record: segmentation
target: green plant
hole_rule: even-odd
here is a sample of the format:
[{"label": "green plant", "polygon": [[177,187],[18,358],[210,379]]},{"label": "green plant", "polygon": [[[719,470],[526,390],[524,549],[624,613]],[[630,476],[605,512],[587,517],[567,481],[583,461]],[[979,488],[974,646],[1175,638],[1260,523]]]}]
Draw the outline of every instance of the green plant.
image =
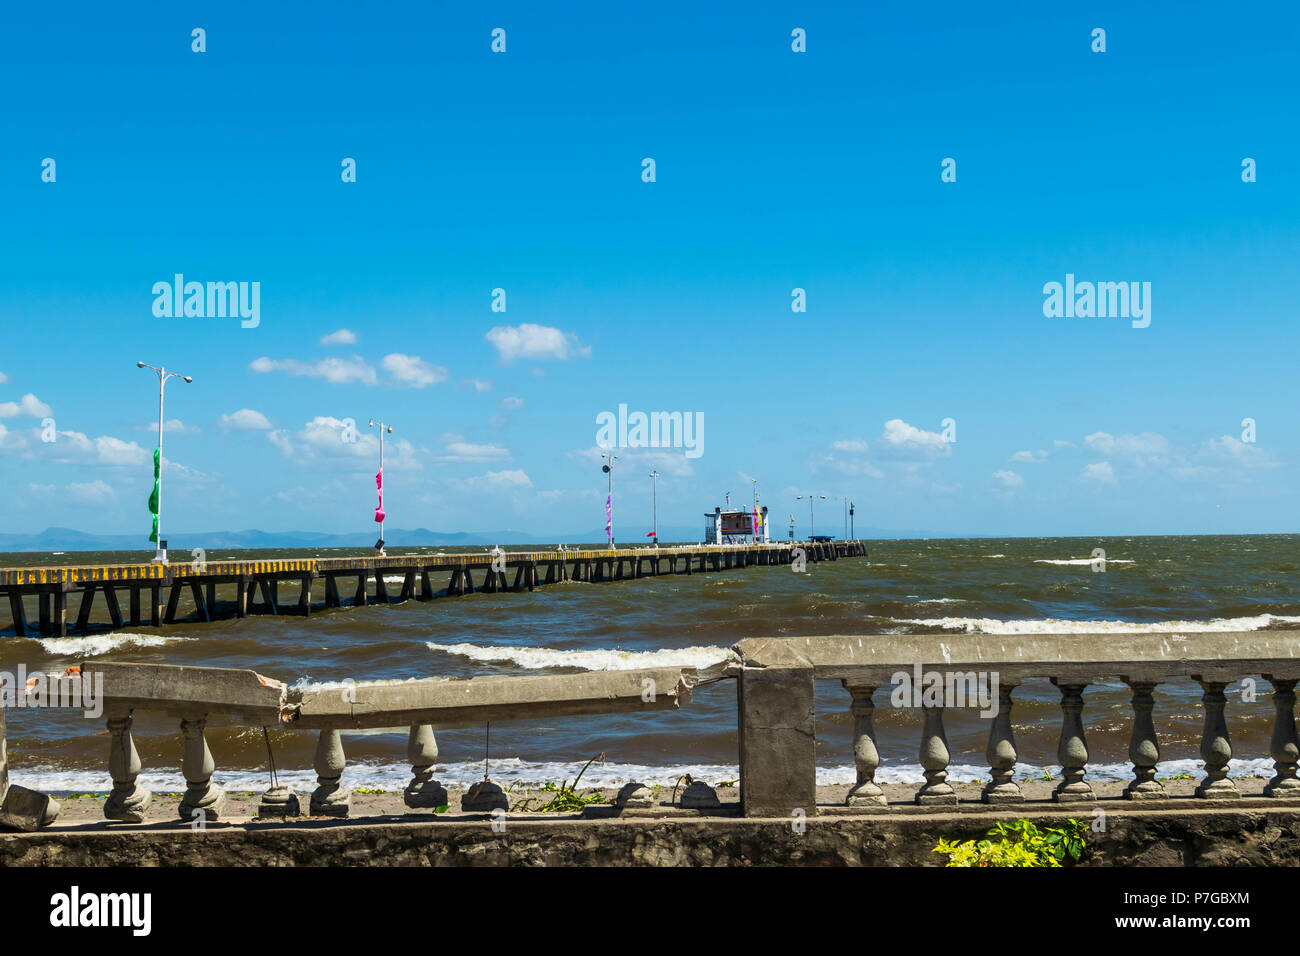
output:
[{"label": "green plant", "polygon": [[537,789],[542,792],[555,793],[554,797],[546,803],[539,806],[531,806],[541,798],[530,797],[516,803],[511,809],[522,811],[545,812],[579,812],[588,805],[602,803],[605,799],[602,792],[597,790],[585,795],[579,793],[577,789],[580,779],[590,765],[597,760],[604,761],[606,755],[602,752],[586,762],[570,787],[567,780],[558,785],[549,781]]},{"label": "green plant", "polygon": [[958,842],[941,839],[932,852],[949,855],[947,867],[1060,867],[1064,861],[1077,862],[1085,848],[1084,834],[1088,829],[1088,823],[1074,819],[1066,820],[1060,828],[1039,828],[1027,819],[1008,822],[998,822],[986,835],[999,838]]}]

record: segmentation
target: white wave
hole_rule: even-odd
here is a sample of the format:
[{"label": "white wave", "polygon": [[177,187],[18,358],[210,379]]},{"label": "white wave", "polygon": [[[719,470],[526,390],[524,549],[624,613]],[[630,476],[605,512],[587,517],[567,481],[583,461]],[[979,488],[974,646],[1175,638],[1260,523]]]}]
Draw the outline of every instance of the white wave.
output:
[{"label": "white wave", "polygon": [[1167,633],[1206,633],[1255,630],[1267,627],[1274,623],[1300,623],[1300,616],[1285,616],[1266,613],[1261,615],[1214,619],[1207,621],[1185,621],[1145,622],[1052,619],[1002,620],[984,618],[952,617],[921,619],[893,619],[903,623],[940,627],[972,634],[1015,635],[1061,633],[1098,633],[1131,634],[1152,632]]},{"label": "white wave", "polygon": [[[1033,563],[1039,563],[1053,565],[1059,565],[1082,566],[1090,565],[1095,561],[1104,559],[1082,558],[1077,559],[1035,559]],[[1103,563],[1107,565],[1114,564],[1127,564],[1136,563],[1131,559],[1116,559],[1106,558]]]},{"label": "white wave", "polygon": [[996,559],[1005,558],[1007,555],[999,553],[999,554],[984,555],[985,558]]},{"label": "white wave", "polygon": [[40,643],[45,653],[51,656],[68,656],[91,657],[102,655],[117,649],[130,646],[141,647],[157,647],[176,642],[199,640],[197,638],[174,636],[148,635],[129,632],[118,632],[109,634],[81,637],[47,638],[34,639]]},{"label": "white wave", "polygon": [[[684,761],[678,764],[594,763],[583,773],[579,787],[612,790],[632,781],[671,789],[685,774],[714,786],[739,779],[738,765]],[[106,794],[113,784],[106,769],[70,770],[41,766],[11,769],[12,782],[57,795],[72,793]],[[517,758],[493,758],[489,767],[493,781],[520,788],[574,780],[586,761],[528,761]],[[343,786],[399,792],[411,779],[411,766],[405,763],[348,762],[343,774]],[[446,787],[464,789],[483,778],[484,765],[481,760],[437,764],[434,777]],[[246,791],[260,793],[270,786],[266,770],[224,770],[219,767],[212,782],[231,792]],[[884,761],[874,774],[878,783],[920,785],[924,779],[921,768],[913,762]],[[143,771],[138,783],[156,793],[181,793],[187,784],[179,771]],[[857,780],[853,763],[817,767],[816,779],[818,786],[851,785]],[[1199,759],[1187,758],[1160,762],[1156,769],[1157,778],[1186,774],[1198,781],[1206,775]],[[1088,764],[1086,779],[1095,782],[1132,780],[1132,766],[1126,763]],[[1273,768],[1269,758],[1233,759],[1229,763],[1229,777],[1273,776]],[[304,796],[317,786],[316,773],[309,769],[278,770],[279,781]],[[986,782],[989,778],[988,767],[977,763],[954,763],[947,769],[949,782]],[[1017,764],[1014,780],[1042,779],[1046,770],[1059,783],[1061,768],[1057,765]]]},{"label": "white wave", "polygon": [[466,643],[449,644],[426,643],[431,650],[485,662],[509,662],[527,669],[538,669],[567,667],[595,671],[623,670],[660,666],[690,666],[702,669],[732,660],[736,657],[728,647],[696,646],[684,648],[666,648],[653,651],[630,651],[615,649],[594,649],[586,650],[537,647],[508,647],[482,646]]}]

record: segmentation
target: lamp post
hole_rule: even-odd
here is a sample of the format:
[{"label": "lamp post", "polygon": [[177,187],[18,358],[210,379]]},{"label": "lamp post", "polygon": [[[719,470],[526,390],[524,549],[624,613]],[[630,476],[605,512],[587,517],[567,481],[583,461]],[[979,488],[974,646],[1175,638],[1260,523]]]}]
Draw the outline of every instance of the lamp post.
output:
[{"label": "lamp post", "polygon": [[187,383],[192,383],[192,378],[138,361],[137,368],[150,368],[157,373],[159,384],[159,412],[157,453],[158,459],[158,471],[156,481],[156,505],[154,535],[156,550],[152,563],[168,564],[165,542],[162,535],[162,456],[164,421],[164,388],[167,380],[172,377],[180,377]]},{"label": "lamp post", "polygon": [[600,456],[608,461],[601,468],[608,476],[607,513],[607,530],[608,548],[612,550],[614,546],[614,541],[612,519],[612,495],[613,463],[617,460],[617,456],[607,452]]},{"label": "lamp post", "polygon": [[826,500],[827,496],[823,495],[800,495],[796,496],[796,500],[801,500],[806,496],[810,502],[810,538],[815,535],[815,518],[814,501],[818,498]]},{"label": "lamp post", "polygon": [[376,510],[376,520],[380,525],[380,535],[375,547],[378,556],[387,556],[384,547],[384,521],[386,514],[383,510],[383,489],[382,485],[384,461],[384,433],[391,434],[393,430],[382,422],[371,418],[368,423],[370,427],[379,427],[379,442],[380,458],[379,471],[377,477],[377,489],[379,496],[379,506]]},{"label": "lamp post", "polygon": [[751,478],[754,520],[753,533],[754,544],[759,543],[758,508],[759,494],[757,490],[758,479]]},{"label": "lamp post", "polygon": [[850,536],[850,540],[855,540],[854,521],[855,506],[853,501],[850,499],[849,508]]},{"label": "lamp post", "polygon": [[652,532],[652,537],[656,546],[658,545],[657,534],[657,478],[661,476],[655,469],[649,475],[652,479],[652,513],[653,517]]}]

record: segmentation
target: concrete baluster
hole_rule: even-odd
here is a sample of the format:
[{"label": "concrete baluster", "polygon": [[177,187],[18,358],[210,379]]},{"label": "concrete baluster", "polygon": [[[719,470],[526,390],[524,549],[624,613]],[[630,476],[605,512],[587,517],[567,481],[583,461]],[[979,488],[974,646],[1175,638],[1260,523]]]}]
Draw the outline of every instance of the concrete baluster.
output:
[{"label": "concrete baluster", "polygon": [[1203,689],[1204,727],[1199,751],[1205,765],[1205,777],[1195,791],[1196,796],[1205,799],[1233,799],[1241,797],[1235,784],[1227,775],[1232,751],[1225,716],[1226,697],[1224,691],[1227,682],[1203,680],[1200,676],[1193,675]]},{"label": "concrete baluster", "polygon": [[438,752],[435,736],[431,724],[410,726],[407,748],[407,754],[413,768],[413,778],[402,793],[407,807],[420,809],[447,806],[449,801],[446,789],[433,778]]},{"label": "concrete baluster", "polygon": [[982,801],[991,804],[1023,803],[1025,797],[1012,778],[1017,760],[1013,729],[1011,721],[1012,693],[1017,684],[999,684],[998,711],[991,725],[986,752],[986,758],[991,769],[991,781],[983,788]]},{"label": "concrete baluster", "polygon": [[134,823],[143,822],[146,809],[150,804],[152,796],[150,791],[138,785],[137,781],[142,765],[131,732],[133,717],[129,715],[122,717],[110,717],[107,721],[110,738],[109,768],[113,786],[103,808],[104,816],[108,819]]},{"label": "concrete baluster", "polygon": [[851,712],[854,718],[854,749],[857,777],[856,784],[846,797],[846,805],[851,806],[887,805],[887,799],[880,788],[874,781],[874,775],[880,761],[874,737],[873,718],[874,706],[872,695],[876,689],[876,685],[857,685],[844,682],[844,686],[852,696]]},{"label": "concrete baluster", "polygon": [[219,819],[224,801],[225,792],[210,781],[216,767],[205,737],[206,715],[182,718],[180,726],[185,738],[182,761],[182,773],[187,782],[187,788],[178,809],[180,818],[188,824],[201,819],[206,822],[214,822]]},{"label": "concrete baluster", "polygon": [[942,717],[943,707],[923,706],[924,725],[920,750],[920,761],[926,781],[915,796],[915,803],[925,805],[955,804],[959,801],[951,785],[946,782],[947,770],[950,758]]},{"label": "concrete baluster", "polygon": [[1300,782],[1297,778],[1297,762],[1300,757],[1300,738],[1297,733],[1294,715],[1296,679],[1285,679],[1266,675],[1274,688],[1273,700],[1275,711],[1275,718],[1270,747],[1270,753],[1274,760],[1275,775],[1264,788],[1264,795],[1272,797],[1291,797],[1300,796]]},{"label": "concrete baluster", "polygon": [[346,817],[350,811],[351,792],[339,783],[346,765],[340,734],[337,729],[327,729],[320,732],[314,758],[314,768],[317,774],[317,786],[310,797],[310,815]]},{"label": "concrete baluster", "polygon": [[1058,759],[1062,766],[1062,780],[1053,793],[1053,799],[1058,802],[1072,802],[1095,801],[1096,795],[1088,782],[1084,780],[1088,753],[1082,717],[1083,702],[1082,695],[1087,683],[1073,683],[1063,684],[1053,677],[1062,694],[1063,723],[1057,751]]},{"label": "concrete baluster", "polygon": [[1134,766],[1134,780],[1130,782],[1123,795],[1129,799],[1155,799],[1166,797],[1163,785],[1155,777],[1160,752],[1152,715],[1154,682],[1144,681],[1127,681],[1132,690],[1132,703],[1134,718],[1128,754]]}]

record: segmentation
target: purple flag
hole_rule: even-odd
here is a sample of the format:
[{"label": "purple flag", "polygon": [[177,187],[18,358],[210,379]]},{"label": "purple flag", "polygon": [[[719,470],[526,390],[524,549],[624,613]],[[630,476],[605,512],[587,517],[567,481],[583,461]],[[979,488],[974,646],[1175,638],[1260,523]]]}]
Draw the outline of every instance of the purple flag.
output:
[{"label": "purple flag", "polygon": [[607,496],[606,513],[607,520],[606,527],[607,535],[612,534],[612,496]]}]

